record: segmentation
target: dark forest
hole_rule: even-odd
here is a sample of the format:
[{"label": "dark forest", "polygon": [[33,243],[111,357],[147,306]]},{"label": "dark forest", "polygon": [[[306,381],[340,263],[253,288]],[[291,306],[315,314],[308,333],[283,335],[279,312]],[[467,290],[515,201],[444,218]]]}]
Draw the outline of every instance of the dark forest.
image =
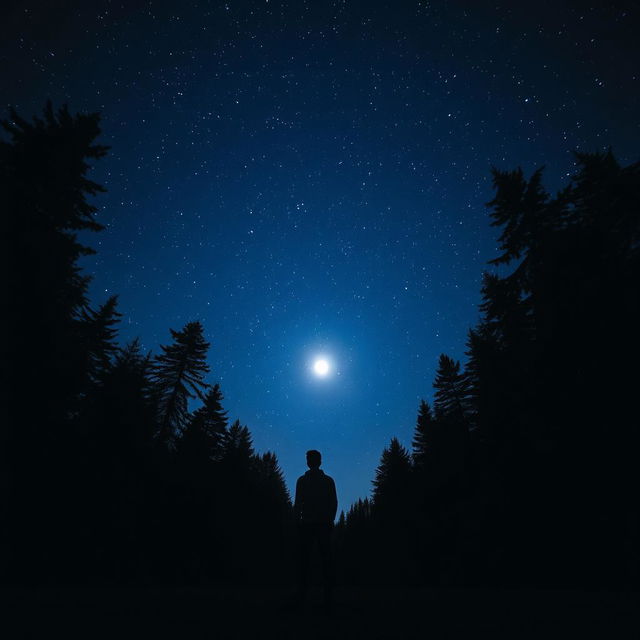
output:
[{"label": "dark forest", "polygon": [[[410,451],[394,437],[381,454],[370,495],[340,514],[332,533],[337,587],[593,589],[623,591],[640,587],[640,522],[636,367],[640,357],[637,335],[640,317],[640,163],[621,167],[613,152],[576,153],[576,171],[555,196],[546,192],[542,167],[528,177],[520,169],[492,171],[494,197],[487,205],[487,222],[499,230],[500,253],[483,279],[480,323],[469,329],[464,363],[440,354],[431,401],[420,402]],[[295,533],[292,499],[274,451],[256,453],[249,426],[228,419],[223,389],[207,366],[208,344],[200,321],[169,328],[166,342],[157,353],[143,352],[139,341],[121,344],[117,296],[99,302],[88,298],[89,280],[78,260],[95,252],[83,239],[103,229],[95,217],[102,187],[90,179],[93,163],[109,163],[108,149],[100,143],[100,117],[48,105],[34,120],[13,111],[3,122],[5,134],[0,146],[5,291],[3,355],[2,486],[3,537],[0,572],[5,585],[153,585],[201,587],[277,585],[285,590],[293,584]]]}]

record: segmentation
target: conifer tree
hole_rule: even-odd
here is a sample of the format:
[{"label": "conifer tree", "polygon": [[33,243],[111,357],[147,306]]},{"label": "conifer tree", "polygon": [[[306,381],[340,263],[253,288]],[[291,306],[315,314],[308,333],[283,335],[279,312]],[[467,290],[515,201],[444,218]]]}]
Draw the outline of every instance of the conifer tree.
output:
[{"label": "conifer tree", "polygon": [[205,361],[209,344],[204,339],[202,326],[200,321],[187,323],[181,331],[170,330],[174,341],[170,346],[161,345],[162,353],[153,360],[153,377],[157,399],[159,426],[158,436],[161,442],[170,443],[187,426],[189,417],[188,400],[197,397],[204,400],[203,392],[208,386],[203,379],[204,374],[209,372],[209,367]]},{"label": "conifer tree", "polygon": [[117,349],[111,365],[101,376],[98,382],[92,389],[85,403],[85,412],[80,416],[86,431],[94,434],[95,446],[103,453],[110,452],[114,455],[119,455],[123,460],[133,456],[139,459],[141,452],[150,445],[155,428],[155,422],[150,375],[152,366],[150,354],[142,355],[138,338],[124,346]]},{"label": "conifer tree", "polygon": [[436,424],[429,405],[425,400],[421,400],[412,442],[412,458],[414,466],[417,470],[422,470],[426,467],[427,459],[430,449],[434,443]]},{"label": "conifer tree", "polygon": [[508,173],[493,168],[493,185],[496,190],[496,196],[488,205],[491,209],[492,226],[503,227],[499,240],[503,254],[489,263],[494,264],[505,264],[526,254],[529,248],[536,243],[536,239],[546,226],[548,221],[546,206],[548,196],[542,187],[542,167],[535,171],[530,180],[526,181],[521,168]]},{"label": "conifer tree", "polygon": [[484,272],[482,281],[480,310],[483,315],[482,323],[483,331],[492,335],[499,340],[502,348],[516,349],[522,352],[526,349],[526,343],[532,339],[532,333],[531,300],[523,295],[523,289],[519,280],[514,277],[501,278],[497,275]]},{"label": "conifer tree", "polygon": [[391,440],[389,447],[384,448],[374,481],[373,500],[374,505],[379,512],[395,511],[405,505],[410,483],[412,465],[410,454],[394,436]]},{"label": "conifer tree", "polygon": [[[400,544],[408,545],[416,516],[415,492],[413,481],[413,472],[410,453],[401,445],[398,439],[393,437],[388,447],[383,450],[373,483],[373,492],[371,510],[371,535],[377,546],[384,545],[389,551],[397,549]],[[406,578],[407,565],[398,562],[391,551],[378,558],[377,569],[381,578],[387,582],[403,582]]]},{"label": "conifer tree", "polygon": [[[639,318],[638,203],[640,162],[623,169],[610,152],[576,154],[577,171],[568,186],[551,199],[542,189],[540,170],[527,182],[520,172],[494,172],[495,197],[489,204],[494,226],[501,226],[501,256],[492,262],[511,266],[510,274],[485,276],[481,325],[471,337],[470,371],[474,381],[474,395],[483,432],[491,434],[492,463],[501,458],[501,480],[496,483],[504,492],[504,522],[536,523],[525,528],[540,553],[531,559],[531,572],[574,564],[568,573],[591,579],[600,572],[610,573],[615,562],[585,572],[581,558],[608,537],[614,520],[638,520],[626,507],[634,500],[623,499],[613,508],[612,496],[626,496],[625,487],[637,485],[630,470],[636,467],[626,452],[638,450],[635,432],[620,428],[634,413],[629,377],[602,374],[623,369],[626,362],[638,360],[637,340],[632,339]],[[552,511],[558,535],[550,538],[546,521]],[[612,425],[604,438],[602,424]],[[619,548],[618,542],[610,541],[609,548]],[[592,472],[597,459],[598,473]]]},{"label": "conifer tree", "polygon": [[83,322],[83,332],[86,344],[88,377],[90,382],[95,384],[102,379],[110,367],[114,357],[119,350],[116,342],[117,332],[115,326],[119,321],[121,315],[117,310],[117,296],[113,295],[95,311],[87,305],[82,309],[81,314]]},{"label": "conifer tree", "polygon": [[347,513],[346,518],[346,523],[351,531],[354,527],[363,526],[371,518],[372,502],[368,497],[364,499],[359,499],[354,503],[352,504]]},{"label": "conifer tree", "polygon": [[4,484],[11,487],[11,506],[5,510],[17,571],[21,578],[36,573],[61,571],[68,537],[58,529],[42,536],[40,521],[60,521],[76,507],[69,491],[73,490],[74,454],[79,449],[73,422],[78,416],[79,402],[88,384],[87,357],[81,308],[85,305],[89,278],[80,272],[79,259],[94,252],[78,240],[78,232],[102,230],[95,218],[97,209],[86,200],[104,190],[86,177],[92,162],[104,156],[108,148],[94,144],[100,133],[98,114],[71,115],[66,106],[55,113],[49,101],[41,117],[28,122],[11,109],[9,117],[1,123],[8,136],[0,141],[0,192],[2,196],[3,231],[0,235],[5,306],[2,315],[4,341],[0,347],[0,386],[3,394],[0,421],[0,465],[8,475]]},{"label": "conifer tree", "polygon": [[435,391],[435,398],[434,407],[437,418],[443,420],[454,421],[460,424],[466,424],[469,416],[469,409],[470,391],[468,381],[460,371],[460,362],[454,362],[448,355],[441,354],[435,380],[433,384]]},{"label": "conifer tree", "polygon": [[195,411],[180,440],[182,452],[187,449],[195,456],[204,460],[215,461],[221,457],[225,440],[227,436],[227,413],[222,406],[223,397],[219,384],[216,384],[206,392],[203,405]]},{"label": "conifer tree", "polygon": [[256,538],[249,535],[247,541],[253,547],[255,562],[259,563],[261,572],[281,571],[283,562],[287,562],[291,552],[286,543],[286,534],[292,512],[292,508],[289,493],[285,483],[283,474],[275,454],[270,451],[260,455],[255,455],[253,462],[255,481],[249,484],[245,495],[237,495],[244,507],[236,518],[237,523],[254,521],[260,523],[260,535]]},{"label": "conifer tree", "polygon": [[376,543],[378,539],[373,527],[372,514],[372,504],[369,498],[359,499],[351,505],[344,517],[344,529],[338,528],[338,544],[339,566],[342,572],[344,581],[359,583],[372,579],[374,571],[378,571],[379,567],[372,567],[371,558],[376,556]]},{"label": "conifer tree", "polygon": [[[74,457],[73,492],[77,503],[66,524],[69,528],[84,532],[85,539],[81,541],[79,534],[74,536],[77,554],[85,556],[84,561],[95,565],[108,576],[120,571],[120,578],[126,578],[139,560],[134,556],[140,551],[132,549],[133,540],[140,540],[146,493],[149,481],[150,459],[156,422],[149,377],[151,357],[142,353],[137,339],[116,351],[112,362],[90,389],[82,404],[79,419],[78,440],[68,453]],[[122,535],[123,531],[129,532],[126,540]],[[87,546],[83,550],[80,546],[81,542]],[[96,556],[97,549],[101,549],[100,556]]]},{"label": "conifer tree", "polygon": [[[47,430],[34,437],[41,441],[75,410],[76,401],[86,384],[86,358],[80,312],[85,304],[89,278],[81,274],[78,259],[95,252],[77,240],[78,231],[99,231],[104,228],[95,219],[97,209],[85,199],[105,190],[86,176],[91,162],[105,156],[108,147],[94,144],[100,133],[98,113],[71,115],[66,105],[56,112],[48,101],[42,117],[28,122],[11,109],[9,118],[1,122],[10,139],[0,141],[0,182],[5,228],[1,235],[0,254],[6,262],[3,272],[7,274],[5,295],[8,301],[3,320],[12,338],[3,345],[0,361],[8,386],[3,386],[15,407],[24,407],[35,386],[39,388],[38,407],[32,407],[33,425],[48,424]],[[5,420],[7,428],[14,420]],[[35,439],[25,435],[32,443]]]},{"label": "conifer tree", "polygon": [[291,501],[282,470],[279,465],[277,457],[275,453],[268,451],[257,457],[256,463],[259,485],[263,493],[269,496],[269,500],[283,509],[289,505]]},{"label": "conifer tree", "polygon": [[240,420],[235,420],[229,429],[224,443],[222,456],[226,466],[237,471],[249,471],[253,466],[254,450],[251,435],[248,428],[240,424]]},{"label": "conifer tree", "polygon": [[479,430],[481,439],[489,437],[492,423],[491,413],[494,408],[490,400],[491,391],[495,381],[495,363],[497,359],[498,346],[496,339],[490,336],[484,325],[480,325],[474,329],[470,329],[468,333],[466,354],[468,358],[465,372],[469,386],[469,405],[472,416],[472,421]]}]

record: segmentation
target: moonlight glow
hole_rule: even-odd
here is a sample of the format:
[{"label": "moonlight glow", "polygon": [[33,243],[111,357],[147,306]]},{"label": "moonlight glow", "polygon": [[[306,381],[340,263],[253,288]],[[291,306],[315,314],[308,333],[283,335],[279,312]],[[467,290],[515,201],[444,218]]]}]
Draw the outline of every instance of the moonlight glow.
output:
[{"label": "moonlight glow", "polygon": [[316,375],[321,377],[325,377],[329,372],[330,368],[329,364],[327,360],[323,358],[319,358],[314,361],[313,370]]}]

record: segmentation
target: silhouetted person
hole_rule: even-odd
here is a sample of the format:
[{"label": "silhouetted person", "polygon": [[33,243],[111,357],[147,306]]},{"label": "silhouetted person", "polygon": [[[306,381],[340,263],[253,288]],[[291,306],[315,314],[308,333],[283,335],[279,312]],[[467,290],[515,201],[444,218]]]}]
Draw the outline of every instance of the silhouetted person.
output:
[{"label": "silhouetted person", "polygon": [[333,582],[333,573],[331,547],[331,536],[337,509],[337,498],[334,480],[319,469],[321,462],[321,455],[319,451],[311,450],[305,454],[309,470],[297,480],[294,507],[294,515],[298,530],[299,544],[298,553],[298,584],[297,601],[301,605],[307,595],[310,559],[316,542],[319,550],[322,568],[325,606],[329,607],[331,603]]}]

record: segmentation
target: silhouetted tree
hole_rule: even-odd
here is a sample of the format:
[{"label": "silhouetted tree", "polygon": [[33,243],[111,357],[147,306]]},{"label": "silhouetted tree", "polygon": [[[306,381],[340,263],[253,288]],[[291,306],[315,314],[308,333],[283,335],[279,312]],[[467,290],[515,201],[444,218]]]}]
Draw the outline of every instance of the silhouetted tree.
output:
[{"label": "silhouetted tree", "polygon": [[227,437],[227,413],[222,406],[223,397],[218,383],[206,391],[202,406],[194,412],[192,417],[180,438],[179,448],[182,455],[186,455],[190,463],[198,458],[204,461],[212,461],[217,460],[221,457]]},{"label": "silhouetted tree", "polygon": [[80,311],[83,322],[82,330],[84,335],[85,345],[88,360],[87,367],[89,381],[94,384],[104,378],[112,363],[114,357],[118,351],[117,340],[117,330],[115,326],[118,322],[121,315],[116,309],[117,301],[117,296],[113,295],[95,311],[87,305]]},{"label": "silhouetted tree", "polygon": [[69,538],[48,526],[46,536],[40,535],[44,522],[56,522],[72,509],[74,498],[69,451],[75,449],[72,423],[89,378],[85,324],[81,311],[86,305],[88,277],[81,274],[77,260],[94,252],[78,241],[77,232],[102,230],[95,218],[97,209],[86,200],[104,189],[87,178],[89,163],[104,156],[107,148],[94,143],[100,132],[98,114],[71,115],[66,106],[55,113],[49,101],[41,118],[28,122],[12,110],[2,125],[9,138],[0,142],[0,185],[4,225],[0,249],[4,262],[3,294],[6,304],[2,314],[4,339],[0,354],[0,386],[4,395],[0,432],[1,467],[6,475],[1,485],[13,489],[0,497],[9,504],[4,512],[10,527],[7,548],[20,578],[64,571],[62,546]]},{"label": "silhouetted tree", "polygon": [[286,575],[284,570],[291,559],[291,548],[294,543],[291,535],[292,517],[292,508],[290,496],[280,467],[276,455],[270,452],[255,456],[255,495],[249,499],[255,501],[255,510],[253,516],[260,524],[260,534],[254,538],[252,546],[254,551],[254,564],[264,576],[265,585],[273,582],[279,576]]},{"label": "silhouetted tree", "polygon": [[409,453],[400,443],[396,437],[391,439],[390,445],[383,450],[373,483],[374,487],[373,494],[373,501],[376,509],[384,509],[403,502],[408,490],[411,473],[411,458]]},{"label": "silhouetted tree", "polygon": [[460,424],[468,424],[470,412],[469,399],[470,391],[468,382],[463,373],[460,372],[460,363],[453,360],[443,353],[440,357],[434,383],[435,393],[434,407],[436,416],[441,420],[454,421]]},{"label": "silhouetted tree", "polygon": [[430,449],[434,443],[435,432],[436,425],[429,405],[425,400],[421,400],[414,432],[412,443],[412,456],[414,467],[418,470],[422,470],[426,467]]},{"label": "silhouetted tree", "polygon": [[155,413],[150,380],[151,358],[141,354],[138,339],[117,350],[110,367],[102,371],[84,401],[78,421],[79,429],[75,443],[74,488],[78,503],[70,517],[69,526],[82,535],[75,538],[78,555],[82,547],[85,570],[123,580],[145,571],[141,564],[145,546],[146,509],[153,437],[156,430]]},{"label": "silhouetted tree", "polygon": [[[81,274],[77,263],[79,258],[95,252],[77,240],[77,231],[100,231],[104,227],[95,221],[96,208],[85,199],[105,190],[86,176],[90,162],[106,155],[107,147],[93,144],[100,133],[98,114],[71,115],[66,106],[56,113],[48,101],[42,118],[34,118],[32,124],[11,110],[9,119],[1,121],[10,141],[0,141],[0,182],[6,223],[2,253],[8,260],[7,298],[10,302],[4,318],[11,330],[12,340],[5,342],[3,360],[13,372],[8,379],[15,406],[24,406],[37,383],[47,379],[47,385],[42,385],[37,409],[48,422],[65,420],[84,386],[86,375],[84,343],[81,339],[83,324],[81,310],[85,307],[88,277]],[[35,417],[34,426],[43,422]]]},{"label": "silhouetted tree", "polygon": [[116,416],[111,424],[112,429],[103,435],[110,436],[120,446],[125,442],[125,451],[132,452],[135,457],[141,456],[141,452],[149,450],[155,429],[155,408],[153,403],[152,362],[150,353],[143,355],[140,348],[140,340],[136,338],[124,347],[119,348],[111,368],[103,383],[106,393],[104,408],[110,407]]},{"label": "silhouetted tree", "polygon": [[228,430],[227,435],[224,442],[222,458],[225,464],[237,470],[249,470],[252,466],[254,453],[251,435],[247,427],[240,424],[240,420],[236,420]]},{"label": "silhouetted tree", "polygon": [[490,261],[490,265],[509,264],[512,260],[521,258],[536,243],[540,233],[544,230],[548,221],[546,204],[549,198],[542,187],[542,168],[535,171],[530,180],[526,181],[521,168],[510,172],[503,172],[494,168],[492,172],[493,176],[493,184],[496,194],[494,198],[488,205],[491,209],[492,226],[503,227],[499,240],[502,255]]},{"label": "silhouetted tree", "polygon": [[203,379],[203,375],[209,372],[209,367],[206,362],[206,356],[209,345],[204,339],[202,325],[198,321],[187,323],[181,331],[170,330],[174,342],[168,346],[161,345],[162,353],[154,358],[153,378],[156,391],[159,421],[159,441],[172,444],[174,439],[187,425],[189,419],[188,400],[197,397],[204,400],[203,391],[208,386]]},{"label": "silhouetted tree", "polygon": [[[495,197],[490,203],[494,224],[503,228],[500,240],[503,253],[494,263],[512,266],[510,274],[486,276],[483,293],[483,320],[471,343],[474,385],[483,432],[488,433],[495,467],[503,478],[498,484],[505,488],[505,516],[500,521],[510,540],[517,541],[508,551],[512,566],[523,544],[533,547],[529,566],[517,565],[519,571],[542,581],[553,575],[564,584],[598,580],[626,564],[615,552],[623,547],[610,538],[613,520],[623,529],[638,518],[629,511],[625,488],[635,482],[625,471],[634,467],[625,452],[637,448],[637,439],[622,427],[633,411],[627,400],[634,392],[602,371],[619,371],[630,354],[632,323],[638,320],[638,248],[633,239],[638,237],[639,163],[622,169],[610,152],[575,155],[578,169],[568,186],[551,199],[541,187],[541,170],[526,181],[521,172],[494,172]],[[587,568],[583,560],[594,547],[604,552]],[[602,424],[614,425],[608,437],[602,438]],[[611,333],[611,319],[616,317],[616,330]]]},{"label": "silhouetted tree", "polygon": [[406,566],[397,564],[390,554],[400,544],[400,540],[411,534],[416,515],[416,508],[412,480],[412,466],[410,453],[393,437],[389,445],[383,450],[373,483],[372,506],[371,511],[375,538],[384,550],[379,561],[380,577],[385,576],[388,581],[402,581],[407,579]]},{"label": "silhouetted tree", "polygon": [[375,580],[380,580],[379,566],[372,561],[380,552],[378,545],[378,538],[374,530],[372,518],[372,504],[369,498],[359,499],[351,505],[344,519],[344,527],[339,523],[336,529],[336,553],[337,559],[336,566],[339,572],[340,580],[348,584],[366,584]]},{"label": "silhouetted tree", "polygon": [[257,475],[260,488],[267,500],[271,501],[276,508],[284,515],[286,511],[291,505],[290,495],[285,482],[283,473],[279,465],[276,454],[268,451],[261,455],[256,457],[256,463]]}]

